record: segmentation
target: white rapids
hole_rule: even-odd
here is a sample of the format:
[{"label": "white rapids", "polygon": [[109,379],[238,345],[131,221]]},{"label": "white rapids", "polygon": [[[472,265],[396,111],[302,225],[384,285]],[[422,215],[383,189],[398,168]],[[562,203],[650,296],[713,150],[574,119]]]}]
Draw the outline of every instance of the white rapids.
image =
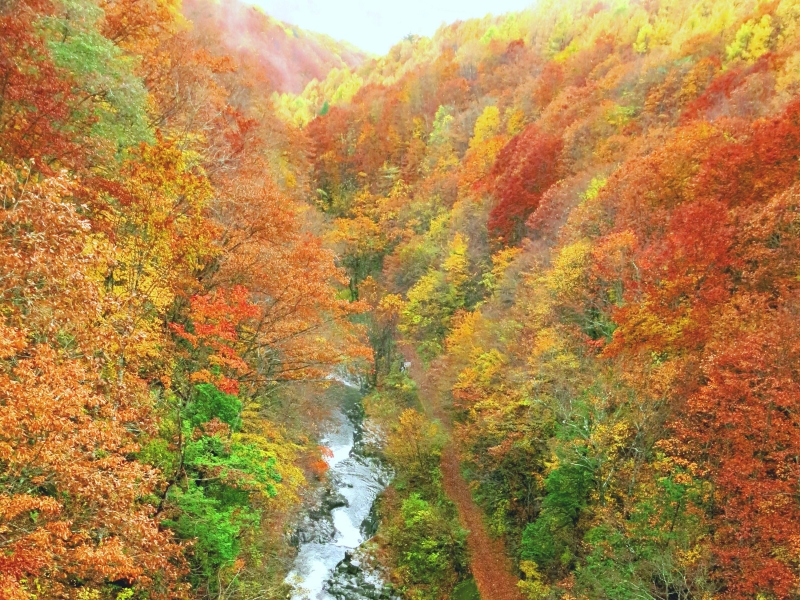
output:
[{"label": "white rapids", "polygon": [[[356,425],[339,409],[334,414],[332,427],[323,440],[323,444],[330,452],[326,460],[329,466],[328,475],[333,493],[346,500],[346,505],[334,508],[329,512],[333,527],[314,535],[312,539],[300,543],[299,550],[292,570],[287,577],[287,581],[293,588],[292,600],[337,600],[343,597],[359,598],[357,591],[352,595],[330,594],[331,580],[338,565],[366,540],[362,525],[369,515],[373,504],[379,493],[385,488],[387,476],[377,460],[365,457],[354,451],[356,444]],[[368,581],[376,577],[365,573],[365,580],[376,586],[381,586],[380,580]],[[341,381],[349,387],[358,387],[349,382]]]}]

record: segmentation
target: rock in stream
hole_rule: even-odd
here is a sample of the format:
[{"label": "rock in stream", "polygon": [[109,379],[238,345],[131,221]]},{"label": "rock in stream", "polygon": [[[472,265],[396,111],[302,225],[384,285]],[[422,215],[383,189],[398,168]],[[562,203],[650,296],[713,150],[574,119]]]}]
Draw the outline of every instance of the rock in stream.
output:
[{"label": "rock in stream", "polygon": [[380,573],[371,568],[365,558],[363,544],[374,532],[374,517],[372,508],[376,498],[389,482],[391,475],[378,459],[366,455],[363,449],[361,423],[360,396],[353,391],[340,409],[333,416],[333,425],[322,442],[331,452],[331,456],[326,459],[329,465],[329,484],[318,509],[305,515],[292,537],[299,547],[294,566],[287,579],[294,589],[291,600],[388,600],[393,598]]}]

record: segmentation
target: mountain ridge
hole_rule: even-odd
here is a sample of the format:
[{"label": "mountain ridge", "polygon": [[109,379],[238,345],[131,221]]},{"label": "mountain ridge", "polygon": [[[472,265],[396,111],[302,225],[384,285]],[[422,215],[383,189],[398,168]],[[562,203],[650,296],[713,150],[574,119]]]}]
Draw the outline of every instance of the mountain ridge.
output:
[{"label": "mountain ridge", "polygon": [[271,16],[258,7],[235,0],[226,1],[224,5],[216,0],[187,0],[183,2],[183,14],[199,29],[208,34],[208,40],[221,52],[238,56],[240,64],[257,65],[276,91],[300,93],[312,79],[324,79],[333,69],[353,69],[359,67],[369,55],[347,42],[337,40],[325,34],[306,30]]}]

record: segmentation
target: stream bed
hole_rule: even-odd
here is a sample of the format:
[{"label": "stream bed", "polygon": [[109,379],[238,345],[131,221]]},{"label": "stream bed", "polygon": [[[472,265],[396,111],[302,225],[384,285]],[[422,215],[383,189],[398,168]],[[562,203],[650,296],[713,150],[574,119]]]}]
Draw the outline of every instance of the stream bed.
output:
[{"label": "stream bed", "polygon": [[[358,392],[354,389],[347,389],[340,407],[332,415],[331,424],[321,443],[330,451],[326,460],[329,466],[327,488],[324,493],[320,507],[304,516],[294,534],[294,540],[298,547],[298,554],[286,581],[293,587],[292,600],[388,600],[393,597],[381,573],[366,560],[364,544],[374,533],[376,525],[373,506],[377,497],[389,483],[392,474],[375,458],[365,452],[362,427],[363,413]],[[346,382],[341,382],[349,388],[356,387]]]}]

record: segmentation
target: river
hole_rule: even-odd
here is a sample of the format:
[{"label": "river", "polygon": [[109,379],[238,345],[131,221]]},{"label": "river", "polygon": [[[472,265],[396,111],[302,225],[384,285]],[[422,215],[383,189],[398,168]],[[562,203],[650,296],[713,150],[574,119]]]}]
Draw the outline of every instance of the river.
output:
[{"label": "river", "polygon": [[329,465],[328,482],[320,508],[306,516],[295,533],[295,539],[299,546],[294,565],[286,580],[294,589],[291,600],[372,600],[393,598],[380,573],[364,559],[365,551],[364,544],[374,533],[373,503],[390,480],[390,474],[378,459],[367,454],[363,442],[361,398],[353,383],[341,381],[347,387],[341,403],[333,412],[331,421],[322,443],[330,452],[326,459]]}]

